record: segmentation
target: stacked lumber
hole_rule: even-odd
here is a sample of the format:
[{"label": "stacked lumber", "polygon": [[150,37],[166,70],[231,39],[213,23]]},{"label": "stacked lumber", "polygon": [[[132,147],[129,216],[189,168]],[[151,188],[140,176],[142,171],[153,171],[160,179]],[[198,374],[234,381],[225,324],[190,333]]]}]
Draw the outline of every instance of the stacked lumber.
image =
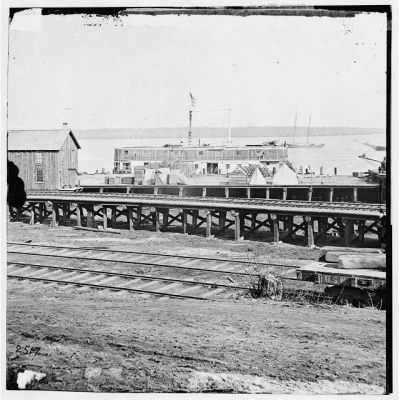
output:
[{"label": "stacked lumber", "polygon": [[338,257],[338,268],[347,269],[371,269],[386,270],[386,258],[385,254],[377,255],[360,255],[349,254],[347,255],[342,255]]},{"label": "stacked lumber", "polygon": [[336,264],[336,268],[343,269],[371,269],[386,270],[386,256],[382,253],[380,249],[374,248],[346,248],[331,246],[326,246],[321,249],[320,261],[325,261]]}]

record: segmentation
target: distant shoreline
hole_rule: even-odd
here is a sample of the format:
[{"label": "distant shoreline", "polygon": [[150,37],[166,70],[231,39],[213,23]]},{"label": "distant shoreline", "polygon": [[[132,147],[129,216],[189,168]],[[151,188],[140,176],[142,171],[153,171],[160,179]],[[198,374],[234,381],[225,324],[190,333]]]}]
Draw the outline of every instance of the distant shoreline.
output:
[{"label": "distant shoreline", "polygon": [[[98,139],[140,139],[159,138],[163,139],[180,138],[186,138],[188,133],[188,129],[184,127],[178,128],[150,128],[142,129],[138,128],[92,129],[72,129],[78,138],[83,140]],[[293,127],[239,127],[231,129],[232,138],[243,137],[261,137],[265,138],[294,137]],[[385,129],[381,128],[362,128],[340,127],[326,127],[324,128],[314,127],[309,129],[309,136],[317,137],[324,136],[366,135],[379,134],[385,134]],[[227,136],[227,128],[201,127],[196,128],[194,127],[192,131],[194,138],[222,138]],[[307,136],[308,127],[297,127],[295,133],[295,137],[303,137]]]}]

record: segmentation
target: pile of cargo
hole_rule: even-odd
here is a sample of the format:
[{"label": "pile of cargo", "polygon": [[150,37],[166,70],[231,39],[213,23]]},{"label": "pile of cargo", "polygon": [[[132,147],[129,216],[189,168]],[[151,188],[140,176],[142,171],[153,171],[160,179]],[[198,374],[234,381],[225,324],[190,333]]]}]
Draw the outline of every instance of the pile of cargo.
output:
[{"label": "pile of cargo", "polygon": [[321,252],[319,260],[337,264],[337,268],[348,269],[367,269],[386,270],[386,256],[379,248],[346,248],[331,246],[326,246],[321,248]]},{"label": "pile of cargo", "polygon": [[386,278],[386,256],[380,249],[374,248],[344,248],[340,247],[326,246],[321,249],[320,257],[318,262],[313,262],[307,265],[297,269],[297,279],[312,282],[326,286],[325,291],[326,294],[333,297],[339,303],[349,302],[355,304],[384,306],[385,300]]}]

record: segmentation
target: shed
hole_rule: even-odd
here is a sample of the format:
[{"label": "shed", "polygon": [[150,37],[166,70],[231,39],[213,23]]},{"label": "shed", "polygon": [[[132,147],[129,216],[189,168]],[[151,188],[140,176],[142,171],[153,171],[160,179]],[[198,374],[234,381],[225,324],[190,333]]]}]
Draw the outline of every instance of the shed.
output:
[{"label": "shed", "polygon": [[228,180],[228,184],[231,185],[247,185],[248,181],[248,177],[247,172],[242,168],[244,167],[237,166],[229,175]]},{"label": "shed", "polygon": [[252,172],[249,179],[249,185],[264,185],[266,184],[266,180],[262,172],[257,165]]},{"label": "shed", "polygon": [[142,183],[144,185],[153,185],[155,181],[155,175],[156,169],[149,168],[145,168]]},{"label": "shed", "polygon": [[187,177],[179,170],[181,169],[171,169],[171,171],[169,177],[169,184],[174,185],[185,185],[189,182],[187,182]]},{"label": "shed", "polygon": [[294,185],[298,184],[298,178],[295,172],[289,167],[284,163],[280,163],[278,171],[276,173],[273,178],[272,184],[275,185]]},{"label": "shed", "polygon": [[19,169],[19,176],[23,179],[26,190],[55,190],[65,188],[71,188],[77,186],[78,182],[78,155],[77,151],[81,148],[72,131],[65,124],[62,129],[56,130],[12,130],[8,131],[8,159],[16,164]]}]

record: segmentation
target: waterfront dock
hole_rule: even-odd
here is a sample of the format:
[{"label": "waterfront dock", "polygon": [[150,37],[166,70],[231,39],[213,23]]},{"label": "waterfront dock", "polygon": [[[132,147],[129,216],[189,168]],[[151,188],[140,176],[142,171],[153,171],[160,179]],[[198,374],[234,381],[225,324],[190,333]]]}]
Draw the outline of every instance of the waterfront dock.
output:
[{"label": "waterfront dock", "polygon": [[275,200],[258,198],[254,199],[182,196],[159,194],[95,193],[71,193],[55,191],[53,192],[32,192],[28,194],[27,202],[20,212],[29,214],[31,224],[51,218],[51,225],[66,224],[73,218],[78,227],[85,226],[91,228],[97,226],[99,221],[102,229],[120,227],[121,220],[128,230],[142,229],[149,226],[156,231],[167,231],[172,225],[181,227],[181,232],[196,234],[200,227],[204,227],[206,237],[223,234],[228,229],[233,229],[235,240],[250,238],[254,232],[262,230],[272,232],[274,242],[279,242],[282,237],[287,240],[298,234],[305,239],[309,247],[314,246],[315,242],[325,242],[329,235],[338,235],[345,239],[346,247],[355,241],[363,242],[366,234],[379,238],[381,233],[379,228],[380,210],[385,210],[385,206],[378,204],[342,202]]}]

